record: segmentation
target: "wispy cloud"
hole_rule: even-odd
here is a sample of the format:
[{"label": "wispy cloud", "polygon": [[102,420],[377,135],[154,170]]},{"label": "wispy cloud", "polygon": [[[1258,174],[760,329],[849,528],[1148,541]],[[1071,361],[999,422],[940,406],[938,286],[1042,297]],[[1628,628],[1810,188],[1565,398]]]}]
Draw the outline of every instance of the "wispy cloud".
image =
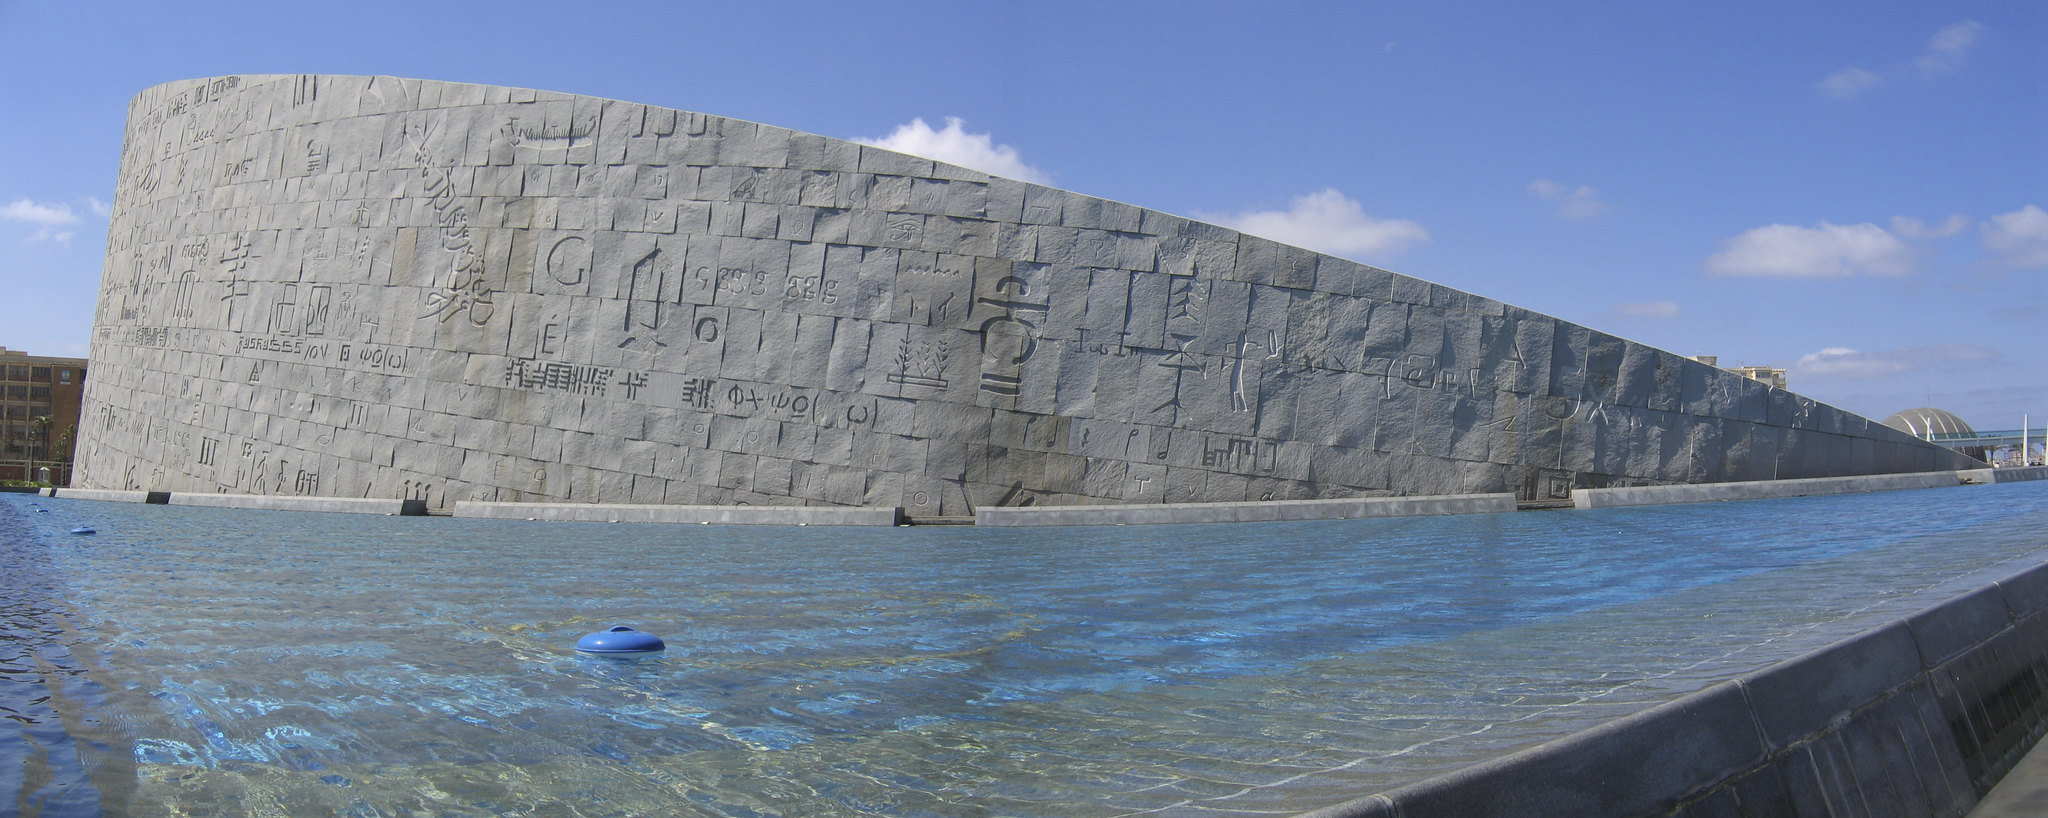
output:
[{"label": "wispy cloud", "polygon": [[1799,278],[1836,278],[1864,274],[1894,276],[1911,274],[1915,267],[1914,252],[1900,238],[1873,224],[1837,225],[1823,222],[1815,228],[1778,224],[1753,229],[1722,242],[1722,250],[1705,260],[1706,272],[1718,275]]},{"label": "wispy cloud", "polygon": [[1876,351],[1862,351],[1840,347],[1831,347],[1801,357],[1789,370],[1799,378],[1861,380],[1876,379],[1919,371],[1948,369],[1959,363],[1988,360],[1998,356],[1996,350],[1983,346],[1964,344],[1943,344]]},{"label": "wispy cloud", "polygon": [[1538,179],[1528,185],[1527,190],[1533,195],[1557,205],[1557,214],[1561,217],[1572,220],[1587,220],[1597,217],[1609,207],[1594,188],[1582,185],[1575,188],[1547,179]]},{"label": "wispy cloud", "polygon": [[51,227],[73,224],[81,220],[67,204],[42,204],[22,198],[0,208],[0,218]]},{"label": "wispy cloud", "polygon": [[1882,76],[1853,65],[1834,72],[1817,84],[1820,90],[1829,96],[1839,99],[1850,99],[1866,90],[1883,84]]},{"label": "wispy cloud", "polygon": [[934,130],[920,117],[900,126],[887,136],[879,138],[855,138],[857,142],[978,170],[995,175],[1042,184],[1050,184],[1050,175],[1024,162],[1015,147],[995,143],[989,133],[966,132],[962,118],[948,116],[943,129]]},{"label": "wispy cloud", "polygon": [[1944,27],[1931,38],[1926,50],[1915,60],[1914,65],[1924,73],[1935,74],[1953,70],[1959,67],[1986,27],[1974,21],[1966,20]]},{"label": "wispy cloud", "polygon": [[111,205],[94,197],[88,197],[88,205],[93,213],[103,218],[110,216],[111,210]]},{"label": "wispy cloud", "polygon": [[1380,257],[1397,253],[1429,239],[1427,231],[1417,222],[1395,219],[1376,219],[1365,214],[1359,203],[1332,187],[1317,192],[1292,198],[1288,210],[1247,211],[1234,214],[1195,214],[1200,218],[1251,234],[1326,253],[1349,257],[1371,256]]},{"label": "wispy cloud", "polygon": [[1970,225],[1971,219],[1961,214],[1953,214],[1938,225],[1930,225],[1917,218],[1896,215],[1891,221],[1893,232],[1908,239],[1919,240],[1930,240],[1950,237],[1960,233]]},{"label": "wispy cloud", "polygon": [[1987,29],[1984,25],[1970,19],[1943,27],[1931,37],[1926,47],[1910,64],[1896,63],[1891,67],[1875,71],[1852,65],[1839,69],[1816,83],[1816,87],[1827,96],[1838,99],[1851,99],[1871,89],[1884,85],[1889,77],[1918,72],[1921,76],[1930,77],[1951,72],[1961,67],[1969,53]]},{"label": "wispy cloud", "polygon": [[1617,313],[1625,317],[1644,319],[1663,319],[1677,317],[1681,312],[1676,302],[1666,301],[1653,301],[1649,302],[1617,304],[1614,309]]},{"label": "wispy cloud", "polygon": [[2004,266],[2023,269],[2048,268],[2048,213],[2037,206],[2028,205],[2019,210],[1994,216],[1980,226],[1982,244],[1985,250],[1993,254],[1996,262]]},{"label": "wispy cloud", "polygon": [[26,239],[27,243],[50,241],[67,246],[74,235],[74,231],[58,229],[79,222],[81,217],[74,213],[68,204],[43,204],[24,198],[0,207],[0,219],[22,222],[38,226],[36,232]]}]

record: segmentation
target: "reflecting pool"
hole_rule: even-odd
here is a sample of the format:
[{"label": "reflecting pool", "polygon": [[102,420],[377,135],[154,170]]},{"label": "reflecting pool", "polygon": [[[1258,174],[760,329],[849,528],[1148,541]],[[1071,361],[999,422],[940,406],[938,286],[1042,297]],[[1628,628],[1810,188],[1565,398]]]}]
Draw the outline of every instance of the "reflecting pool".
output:
[{"label": "reflecting pool", "polygon": [[[1845,496],[1625,509],[1295,523],[1030,529],[659,526],[382,517],[132,505],[0,494],[0,813],[463,815],[1121,815],[1282,814],[1353,798],[1566,734],[1794,655],[2048,559],[2048,482]],[[578,636],[623,623],[664,637],[666,653],[636,660],[577,655]]]}]

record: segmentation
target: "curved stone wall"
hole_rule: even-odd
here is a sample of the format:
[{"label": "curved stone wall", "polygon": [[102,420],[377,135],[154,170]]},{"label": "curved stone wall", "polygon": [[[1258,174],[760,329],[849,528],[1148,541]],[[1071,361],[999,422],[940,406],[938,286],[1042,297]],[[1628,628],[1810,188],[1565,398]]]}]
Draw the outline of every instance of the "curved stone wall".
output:
[{"label": "curved stone wall", "polygon": [[1962,469],[1969,460],[1850,414],[1664,352],[1449,288],[1173,216],[815,135],[719,117],[565,94],[383,77],[273,75],[170,82],[133,99],[96,322],[76,481],[82,487],[419,499],[438,507],[469,499],[704,504],[902,505],[909,514],[966,514],[988,505],[1182,502],[1507,492],[1529,499],[1561,498],[1574,488]]}]

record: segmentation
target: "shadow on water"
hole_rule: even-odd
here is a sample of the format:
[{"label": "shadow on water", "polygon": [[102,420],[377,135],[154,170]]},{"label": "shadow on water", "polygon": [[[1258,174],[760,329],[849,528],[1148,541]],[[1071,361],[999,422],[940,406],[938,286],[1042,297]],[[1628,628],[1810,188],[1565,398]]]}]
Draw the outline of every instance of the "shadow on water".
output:
[{"label": "shadow on water", "polygon": [[71,650],[83,638],[68,627],[63,588],[51,564],[45,539],[23,517],[35,509],[26,502],[0,506],[0,595],[0,800],[0,814],[31,816],[91,816],[103,814],[101,792],[95,782],[118,781],[124,771],[108,771],[86,760],[66,726],[66,714],[88,728],[97,726],[95,685]]}]

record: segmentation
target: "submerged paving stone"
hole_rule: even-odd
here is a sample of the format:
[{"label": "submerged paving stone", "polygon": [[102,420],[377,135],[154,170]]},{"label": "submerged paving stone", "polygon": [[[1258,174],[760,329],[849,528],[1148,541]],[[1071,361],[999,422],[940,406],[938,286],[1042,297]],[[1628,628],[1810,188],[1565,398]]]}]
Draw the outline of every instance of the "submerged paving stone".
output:
[{"label": "submerged paving stone", "polygon": [[180,81],[145,90],[132,101],[98,310],[74,482],[84,488],[415,499],[442,508],[463,500],[898,505],[919,514],[970,514],[979,506],[1237,501],[1510,492],[1525,500],[1564,498],[1572,489],[1963,469],[1972,461],[1841,411],[1671,354],[1454,289],[1186,219],[820,136],[703,114],[556,93],[385,77],[263,75]]}]

